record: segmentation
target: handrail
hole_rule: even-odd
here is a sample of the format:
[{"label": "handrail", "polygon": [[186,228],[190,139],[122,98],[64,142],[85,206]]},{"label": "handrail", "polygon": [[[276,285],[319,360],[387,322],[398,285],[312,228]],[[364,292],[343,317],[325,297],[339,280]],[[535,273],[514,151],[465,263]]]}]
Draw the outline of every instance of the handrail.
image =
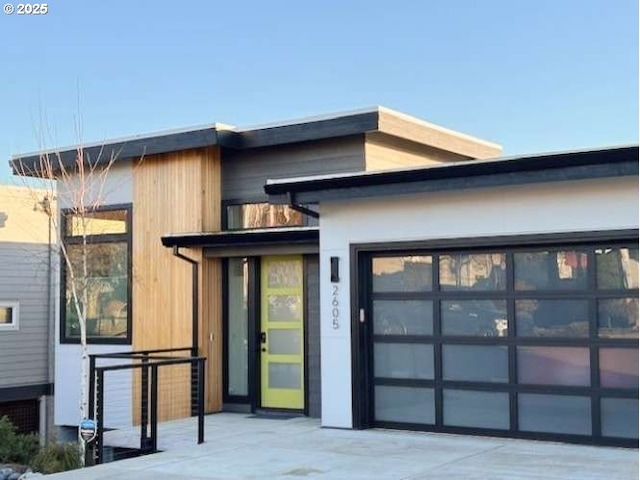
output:
[{"label": "handrail", "polygon": [[102,354],[91,354],[92,357],[97,358],[108,358],[117,355],[134,355],[141,354],[162,353],[184,351],[189,351],[193,348],[189,347],[182,348],[168,348],[164,349],[144,350],[140,350],[128,352],[118,352]]},{"label": "handrail", "polygon": [[152,366],[156,365],[159,366],[181,364],[187,363],[191,363],[194,361],[206,360],[206,357],[184,357],[182,358],[178,358],[163,360],[152,361],[138,364],[115,365],[103,366],[96,366],[95,369],[97,371],[109,371],[131,369],[145,368],[148,366]]}]

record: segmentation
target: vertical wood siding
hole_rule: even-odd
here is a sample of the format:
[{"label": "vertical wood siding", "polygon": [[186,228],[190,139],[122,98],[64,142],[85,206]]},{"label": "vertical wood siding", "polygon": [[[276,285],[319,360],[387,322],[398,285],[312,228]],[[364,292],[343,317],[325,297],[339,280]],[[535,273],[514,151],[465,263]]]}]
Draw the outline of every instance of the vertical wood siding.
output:
[{"label": "vertical wood siding", "polygon": [[[220,229],[220,156],[216,147],[149,156],[134,170],[133,253],[133,350],[187,347],[191,345],[191,317],[192,285],[190,264],[173,256],[172,251],[161,245],[160,237],[169,233],[215,231]],[[214,259],[202,259],[201,249],[184,249],[182,252],[200,263],[200,354],[207,356],[207,378],[206,411],[216,411],[221,409],[221,310],[219,301],[221,297],[220,262]],[[188,416],[190,399],[188,367],[171,367],[160,379],[160,420]],[[134,407],[138,400],[138,383],[134,381]]]}]

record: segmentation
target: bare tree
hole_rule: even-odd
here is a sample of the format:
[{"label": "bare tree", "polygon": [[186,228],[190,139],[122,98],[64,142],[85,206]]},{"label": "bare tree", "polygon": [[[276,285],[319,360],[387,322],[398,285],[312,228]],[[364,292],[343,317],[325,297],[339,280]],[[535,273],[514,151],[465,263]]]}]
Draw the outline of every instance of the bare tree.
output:
[{"label": "bare tree", "polygon": [[[92,417],[92,408],[89,404],[89,355],[87,345],[87,322],[90,305],[89,297],[92,284],[89,268],[95,249],[91,251],[88,238],[95,233],[94,213],[103,203],[107,178],[112,167],[117,158],[116,151],[106,155],[103,148],[93,159],[86,154],[81,142],[79,142],[72,160],[55,151],[45,151],[39,155],[38,160],[29,164],[18,159],[14,161],[14,168],[23,180],[32,177],[40,180],[41,185],[36,188],[33,181],[25,180],[24,183],[33,194],[34,205],[38,205],[47,215],[52,230],[64,235],[61,229],[64,223],[66,229],[73,229],[73,235],[80,238],[80,242],[73,247],[79,247],[79,251],[71,251],[64,241],[58,241],[56,246],[65,269],[67,295],[78,322],[81,353],[80,401],[79,410],[80,420]],[[78,432],[80,461],[84,464],[85,445]],[[55,204],[65,209],[65,217],[71,221],[62,223],[62,217],[55,207]],[[42,192],[44,188],[47,192],[43,199]]]}]

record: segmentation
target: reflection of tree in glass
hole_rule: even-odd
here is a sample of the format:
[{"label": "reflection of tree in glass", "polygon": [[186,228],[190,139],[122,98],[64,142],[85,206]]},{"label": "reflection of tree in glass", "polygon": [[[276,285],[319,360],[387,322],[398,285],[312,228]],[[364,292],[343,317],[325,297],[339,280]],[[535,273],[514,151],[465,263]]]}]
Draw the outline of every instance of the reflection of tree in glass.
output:
[{"label": "reflection of tree in glass", "polygon": [[[127,247],[125,243],[95,243],[87,245],[87,278],[76,277],[76,291],[87,291],[87,326],[89,335],[112,336],[126,336],[126,312],[128,283],[127,274]],[[71,277],[67,274],[66,279],[67,284],[66,307],[68,335],[73,336],[79,335],[79,324],[72,296]],[[75,271],[80,271],[82,264],[82,244],[73,245],[69,244],[67,248],[70,262]]]},{"label": "reflection of tree in glass", "polygon": [[445,255],[441,257],[441,284],[458,288],[473,288],[487,290],[493,290],[504,289],[506,281],[505,268],[505,258],[504,254],[458,254],[456,255]]},{"label": "reflection of tree in glass", "polygon": [[257,204],[249,204],[243,206],[244,228],[255,228],[285,226],[298,226],[303,225],[303,217],[302,213],[296,211],[285,205],[273,205],[266,203],[261,203]]},{"label": "reflection of tree in glass", "polygon": [[428,263],[423,256],[415,258],[411,257],[404,260],[404,269],[402,277],[403,291],[415,291],[427,289],[431,289],[432,279],[432,269],[431,258],[428,256]]},{"label": "reflection of tree in glass", "polygon": [[586,288],[587,278],[588,257],[585,251],[569,250],[565,251],[551,251],[514,253],[515,266],[516,288],[522,290],[547,289]]},{"label": "reflection of tree in glass", "polygon": [[302,271],[300,262],[296,261],[273,261],[269,263],[268,270],[268,284],[269,288],[295,288],[301,286],[302,282]]},{"label": "reflection of tree in glass", "polygon": [[638,298],[620,298],[618,299],[609,299],[599,301],[598,308],[598,320],[600,332],[600,336],[609,337],[625,337],[638,338],[639,321]]},{"label": "reflection of tree in glass", "polygon": [[268,307],[269,321],[294,321],[302,319],[301,304],[301,300],[299,296],[295,295],[270,295],[268,298],[269,305]]},{"label": "reflection of tree in glass", "polygon": [[599,289],[615,289],[638,288],[638,249],[618,248],[614,249],[596,249],[597,281]]}]

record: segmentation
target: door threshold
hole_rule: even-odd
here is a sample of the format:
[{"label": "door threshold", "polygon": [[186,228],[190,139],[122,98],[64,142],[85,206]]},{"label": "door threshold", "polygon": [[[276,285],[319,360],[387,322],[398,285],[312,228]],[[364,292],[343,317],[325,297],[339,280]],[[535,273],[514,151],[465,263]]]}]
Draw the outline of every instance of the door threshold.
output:
[{"label": "door threshold", "polygon": [[274,420],[286,420],[296,418],[300,418],[305,416],[302,411],[298,410],[274,409],[265,409],[261,408],[255,410],[253,415],[252,415],[247,418],[273,419]]}]

